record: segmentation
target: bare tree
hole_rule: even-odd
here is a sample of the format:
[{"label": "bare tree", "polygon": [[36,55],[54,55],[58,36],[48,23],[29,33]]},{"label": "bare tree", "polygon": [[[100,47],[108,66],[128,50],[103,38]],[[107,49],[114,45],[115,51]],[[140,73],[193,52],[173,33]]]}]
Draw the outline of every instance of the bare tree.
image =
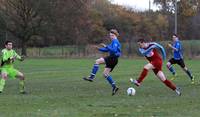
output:
[{"label": "bare tree", "polygon": [[26,46],[27,42],[31,39],[31,37],[38,34],[40,26],[41,26],[42,18],[38,13],[38,9],[40,4],[40,0],[0,0],[0,9],[1,15],[6,23],[0,25],[5,25],[6,30],[19,39],[21,44],[20,43],[22,50],[22,55],[26,55]]}]

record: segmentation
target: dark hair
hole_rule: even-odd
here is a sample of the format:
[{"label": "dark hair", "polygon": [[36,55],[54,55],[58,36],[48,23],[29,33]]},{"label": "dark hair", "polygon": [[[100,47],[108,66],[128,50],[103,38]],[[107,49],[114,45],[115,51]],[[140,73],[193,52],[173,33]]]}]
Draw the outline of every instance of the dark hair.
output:
[{"label": "dark hair", "polygon": [[6,42],[5,40],[5,45],[7,45],[9,43],[14,43],[12,41],[8,40]]},{"label": "dark hair", "polygon": [[173,34],[172,36],[174,36],[178,37],[178,35],[174,33]]},{"label": "dark hair", "polygon": [[119,35],[118,31],[115,29],[111,29],[110,32],[111,33],[118,37]]},{"label": "dark hair", "polygon": [[145,39],[141,38],[136,41],[142,43],[146,42]]}]

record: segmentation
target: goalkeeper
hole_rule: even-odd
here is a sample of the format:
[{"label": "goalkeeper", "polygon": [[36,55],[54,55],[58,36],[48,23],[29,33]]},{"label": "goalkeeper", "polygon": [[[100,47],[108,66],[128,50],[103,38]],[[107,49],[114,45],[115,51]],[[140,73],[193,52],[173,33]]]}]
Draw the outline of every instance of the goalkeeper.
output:
[{"label": "goalkeeper", "polygon": [[13,44],[12,41],[6,41],[5,44],[5,48],[2,50],[1,55],[1,65],[0,69],[1,73],[0,86],[0,93],[2,93],[5,85],[5,83],[8,78],[13,79],[18,78],[19,80],[19,89],[21,94],[25,94],[26,93],[25,90],[25,85],[24,87],[25,83],[24,82],[25,78],[23,74],[24,73],[22,73],[13,67],[15,66],[13,65],[15,60],[18,60],[23,61],[24,59],[24,57],[18,55],[15,51],[15,50],[11,49],[13,48]]}]

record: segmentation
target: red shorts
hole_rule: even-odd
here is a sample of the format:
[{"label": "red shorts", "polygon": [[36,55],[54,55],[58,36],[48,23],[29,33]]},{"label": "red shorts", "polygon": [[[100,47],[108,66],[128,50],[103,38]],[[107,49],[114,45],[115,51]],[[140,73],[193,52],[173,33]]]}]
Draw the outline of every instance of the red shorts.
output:
[{"label": "red shorts", "polygon": [[154,60],[149,62],[155,67],[153,70],[153,71],[156,75],[159,71],[162,71],[162,60],[158,59]]}]

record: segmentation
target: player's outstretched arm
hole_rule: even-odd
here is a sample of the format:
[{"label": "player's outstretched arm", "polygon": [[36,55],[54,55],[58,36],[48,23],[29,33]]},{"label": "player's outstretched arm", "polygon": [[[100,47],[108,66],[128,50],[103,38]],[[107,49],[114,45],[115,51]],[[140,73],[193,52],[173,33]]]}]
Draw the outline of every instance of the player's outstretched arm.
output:
[{"label": "player's outstretched arm", "polygon": [[103,47],[98,49],[100,50],[98,51],[104,52],[108,52],[109,50],[107,48]]},{"label": "player's outstretched arm", "polygon": [[154,44],[158,47],[156,48],[159,48],[162,54],[163,61],[164,60],[166,59],[166,53],[164,48],[162,48],[164,47],[157,43]]},{"label": "player's outstretched arm", "polygon": [[103,43],[99,44],[99,45],[104,47],[99,48],[99,51],[104,52],[108,52],[110,50],[106,47],[108,46]]},{"label": "player's outstretched arm", "polygon": [[99,49],[100,47],[96,45],[92,45],[91,48],[94,49]]},{"label": "player's outstretched arm", "polygon": [[178,49],[174,47],[173,47],[171,43],[168,43],[168,47],[176,51],[178,51]]},{"label": "player's outstretched arm", "polygon": [[24,57],[22,54],[21,59],[18,60],[23,61],[24,61],[25,57],[25,55]]},{"label": "player's outstretched arm", "polygon": [[140,48],[139,51],[144,55],[148,54],[152,49],[156,48],[160,49],[160,52],[161,50],[163,60],[167,59],[166,58],[166,54],[165,50],[160,44],[156,43],[152,43],[150,44],[154,44],[153,45],[149,47],[149,48],[145,50],[145,49]]},{"label": "player's outstretched arm", "polygon": [[106,44],[102,43],[99,44],[99,45],[105,48],[106,46]]},{"label": "player's outstretched arm", "polygon": [[157,48],[155,47],[157,46],[153,45],[147,49],[139,48],[140,53],[144,55],[148,54],[152,49]]},{"label": "player's outstretched arm", "polygon": [[16,59],[20,61],[23,61],[25,57],[23,56],[18,55],[14,50],[14,59]]}]

